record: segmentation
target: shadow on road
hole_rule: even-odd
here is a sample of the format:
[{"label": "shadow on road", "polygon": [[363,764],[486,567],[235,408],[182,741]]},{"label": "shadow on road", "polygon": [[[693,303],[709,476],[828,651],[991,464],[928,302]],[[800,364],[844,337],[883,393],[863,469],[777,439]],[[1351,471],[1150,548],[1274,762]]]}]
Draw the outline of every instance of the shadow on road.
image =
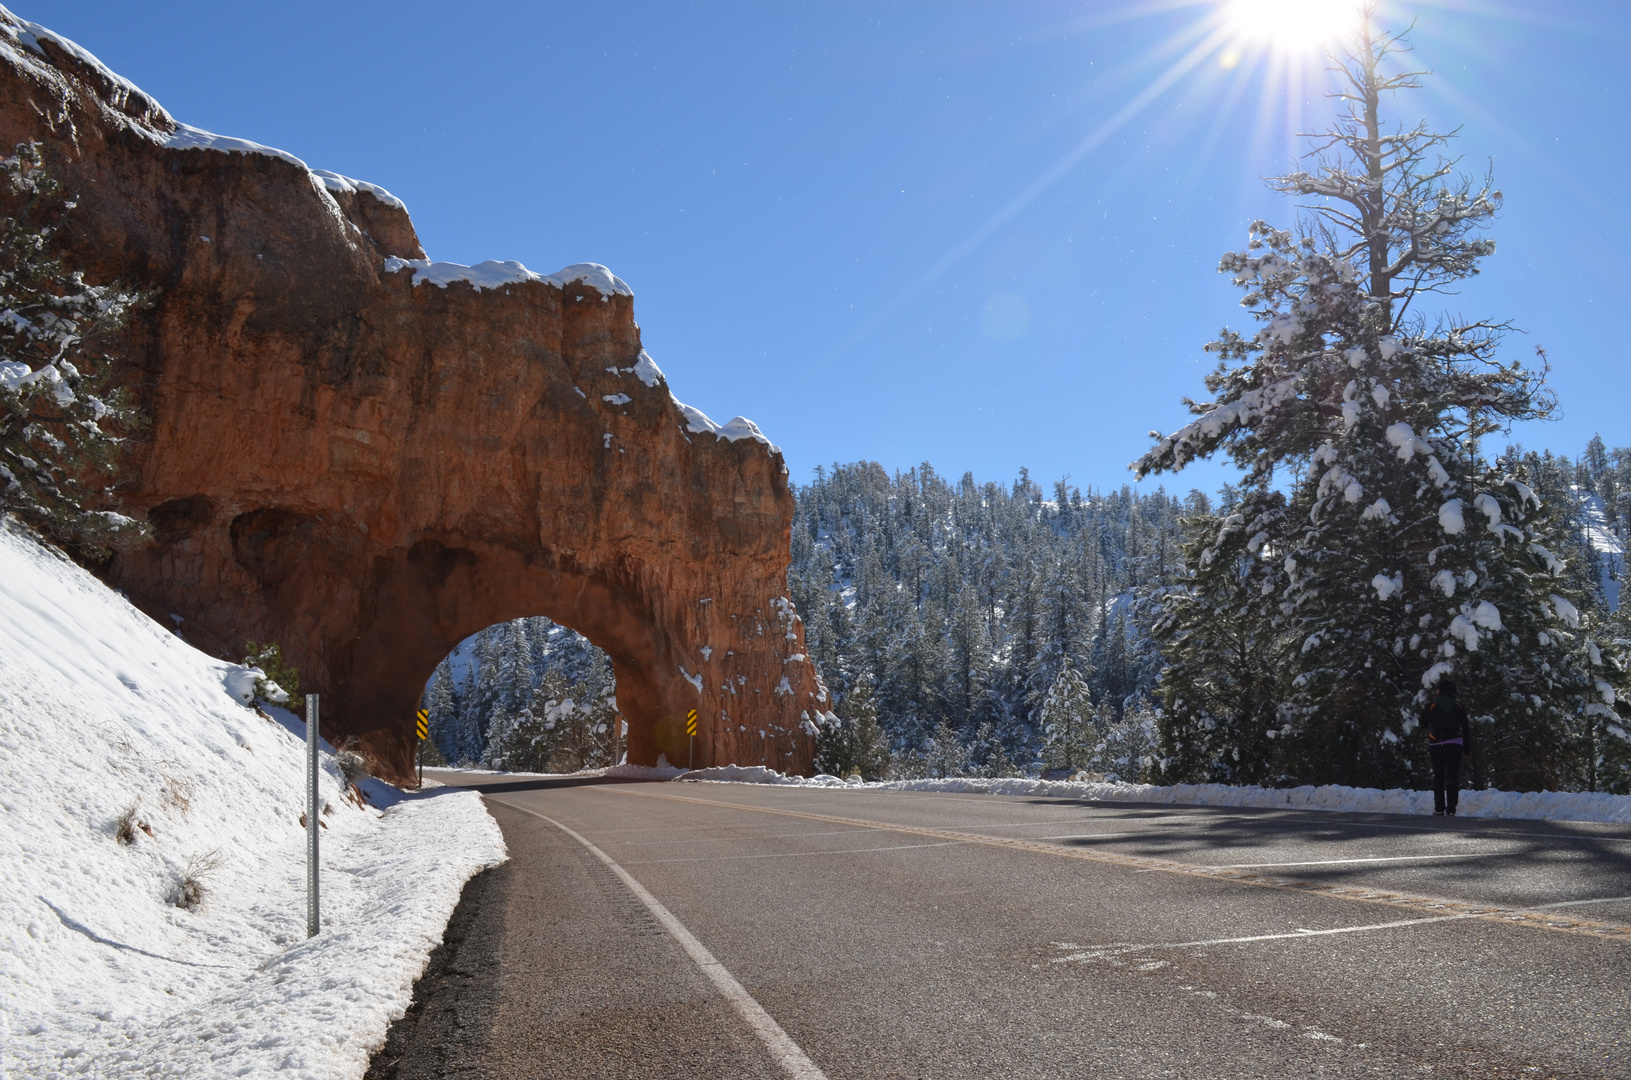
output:
[{"label": "shadow on road", "polygon": [[[1486,886],[1515,872],[1554,886],[1586,866],[1599,886],[1631,893],[1631,831],[1622,826],[1583,823],[1477,819],[1425,819],[1393,815],[1363,815],[1255,808],[1148,805],[1113,806],[1089,800],[1027,799],[1034,806],[1072,806],[1093,812],[1094,820],[1109,826],[1122,821],[1137,833],[1055,838],[1062,846],[1172,859],[1194,865],[1253,867],[1272,873],[1277,866],[1301,879],[1337,884],[1361,877],[1428,872],[1436,885]],[[1378,850],[1374,842],[1385,837],[1399,841]]]},{"label": "shadow on road", "polygon": [[561,777],[541,777],[526,779],[507,779],[495,777],[489,781],[452,782],[444,777],[438,777],[451,788],[480,791],[485,794],[497,794],[594,786],[652,782],[636,778],[612,777],[584,777],[565,776]]}]

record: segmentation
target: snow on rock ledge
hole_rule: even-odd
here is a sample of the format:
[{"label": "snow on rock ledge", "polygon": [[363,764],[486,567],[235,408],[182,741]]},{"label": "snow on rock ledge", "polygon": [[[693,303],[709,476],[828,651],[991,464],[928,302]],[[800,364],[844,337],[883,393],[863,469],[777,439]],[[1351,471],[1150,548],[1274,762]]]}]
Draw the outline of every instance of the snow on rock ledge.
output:
[{"label": "snow on rock ledge", "polygon": [[405,203],[382,187],[326,170],[316,169],[311,172],[321,180],[329,191],[340,193],[367,193],[383,204],[396,209],[406,210]]},{"label": "snow on rock ledge", "polygon": [[287,152],[242,139],[217,134],[177,122],[175,132],[162,141],[167,148],[177,150],[202,149],[233,153],[254,153],[276,157],[307,171],[311,171],[304,161]]},{"label": "snow on rock ledge", "polygon": [[113,71],[86,49],[41,25],[20,18],[0,6],[0,48],[13,54],[14,62],[38,68],[39,64],[30,64],[28,54],[40,57],[47,56],[42,43],[48,43],[65,54],[81,76],[93,83],[111,108],[126,117],[142,123],[167,125],[174,122],[160,105],[127,79]]},{"label": "snow on rock ledge", "polygon": [[719,425],[703,412],[676,399],[675,403],[686,420],[686,431],[695,434],[711,434],[724,441],[734,442],[743,439],[750,439],[764,445],[774,454],[781,454],[781,449],[770,441],[754,422],[743,416],[737,416],[724,425]]},{"label": "snow on rock ledge", "polygon": [[472,266],[450,262],[433,262],[429,260],[390,257],[385,260],[384,271],[389,274],[410,268],[414,269],[413,285],[428,283],[444,288],[454,282],[466,282],[477,290],[501,288],[508,285],[531,281],[540,282],[562,288],[581,283],[597,290],[604,299],[615,294],[633,298],[632,289],[606,267],[593,263],[573,264],[551,275],[540,275],[529,270],[517,260],[485,261]]}]

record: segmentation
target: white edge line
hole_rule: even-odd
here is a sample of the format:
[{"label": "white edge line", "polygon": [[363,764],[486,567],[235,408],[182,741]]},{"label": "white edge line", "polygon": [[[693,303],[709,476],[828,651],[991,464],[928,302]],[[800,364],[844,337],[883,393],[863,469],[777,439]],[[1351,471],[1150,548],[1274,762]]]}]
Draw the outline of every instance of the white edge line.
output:
[{"label": "white edge line", "polygon": [[825,1075],[780,1026],[711,953],[669,910],[609,856],[583,836],[553,818],[506,801],[505,806],[544,820],[576,840],[611,870],[652,913],[748,1024],[783,1070],[795,1080],[826,1080]]}]

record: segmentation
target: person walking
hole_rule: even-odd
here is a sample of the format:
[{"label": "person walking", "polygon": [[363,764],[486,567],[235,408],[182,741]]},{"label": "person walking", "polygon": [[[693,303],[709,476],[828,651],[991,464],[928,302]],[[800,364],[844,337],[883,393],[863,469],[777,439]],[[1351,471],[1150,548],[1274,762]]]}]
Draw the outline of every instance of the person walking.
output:
[{"label": "person walking", "polygon": [[1452,681],[1445,679],[1438,684],[1436,697],[1427,706],[1422,715],[1421,726],[1427,730],[1429,750],[1433,773],[1434,816],[1455,816],[1458,802],[1460,769],[1463,758],[1471,752],[1470,728],[1468,714],[1456,699],[1457,688]]}]

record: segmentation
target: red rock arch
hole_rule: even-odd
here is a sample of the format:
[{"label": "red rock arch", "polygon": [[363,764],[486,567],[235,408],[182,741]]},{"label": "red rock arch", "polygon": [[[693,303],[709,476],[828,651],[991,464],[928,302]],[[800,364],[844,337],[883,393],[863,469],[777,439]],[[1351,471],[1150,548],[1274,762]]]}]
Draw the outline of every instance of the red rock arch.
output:
[{"label": "red rock arch", "polygon": [[793,505],[780,453],[745,420],[720,429],[677,402],[641,346],[630,291],[601,267],[583,266],[544,279],[511,265],[463,270],[426,263],[405,210],[383,191],[312,172],[285,154],[192,148],[163,109],[47,39],[0,60],[0,141],[38,141],[78,204],[66,233],[92,281],[117,279],[157,290],[157,304],[133,326],[132,365],[152,427],[135,452],[125,512],[148,515],[153,542],[114,559],[106,578],[195,643],[227,657],[249,640],[278,642],[324,701],[325,733],[362,736],[391,775],[407,775],[413,709],[434,665],[470,632],[523,615],[545,615],[582,633],[613,658],[633,762],[651,764],[688,708],[699,711],[698,765],[748,761],[801,772],[811,765],[811,723],[828,705],[785,592]]}]

